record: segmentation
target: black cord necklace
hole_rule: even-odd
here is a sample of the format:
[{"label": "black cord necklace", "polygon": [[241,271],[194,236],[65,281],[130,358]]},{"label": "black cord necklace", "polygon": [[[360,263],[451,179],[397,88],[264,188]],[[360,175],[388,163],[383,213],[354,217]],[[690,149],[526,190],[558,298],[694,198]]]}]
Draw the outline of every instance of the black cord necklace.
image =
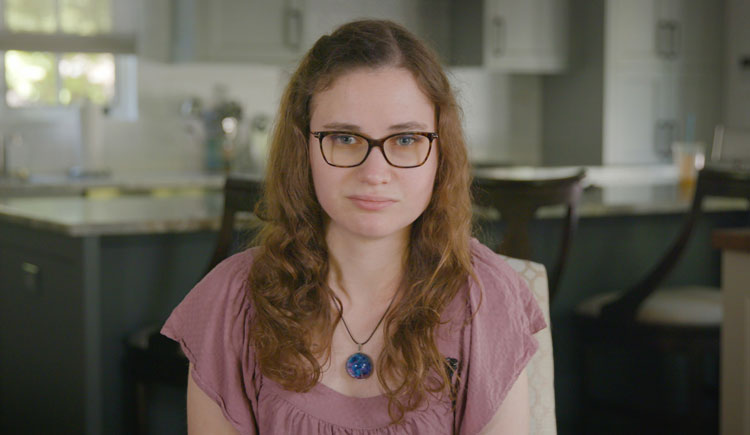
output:
[{"label": "black cord necklace", "polygon": [[359,379],[367,379],[372,373],[374,369],[373,363],[371,357],[361,351],[363,345],[367,344],[373,336],[384,319],[392,304],[395,299],[394,295],[384,313],[370,335],[365,341],[361,343],[355,340],[348,327],[343,316],[343,310],[341,302],[336,297],[337,306],[342,321],[347,332],[354,343],[358,345],[358,351],[347,358],[346,363],[346,371],[352,378]]}]

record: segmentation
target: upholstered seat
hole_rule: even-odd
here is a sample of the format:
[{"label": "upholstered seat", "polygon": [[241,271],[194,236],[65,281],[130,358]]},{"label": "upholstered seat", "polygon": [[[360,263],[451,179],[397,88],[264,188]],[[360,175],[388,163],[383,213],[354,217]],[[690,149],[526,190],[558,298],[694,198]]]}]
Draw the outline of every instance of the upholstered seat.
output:
[{"label": "upholstered seat", "polygon": [[[527,372],[529,387],[530,417],[530,434],[537,435],[553,435],[557,433],[556,425],[555,404],[553,351],[550,326],[538,332],[535,336],[539,344],[537,352],[527,365]],[[544,314],[547,324],[551,325],[550,318],[548,281],[546,271],[543,265],[525,260],[504,257],[512,268],[518,272],[528,284]]]},{"label": "upholstered seat", "polygon": [[[721,294],[718,288],[699,286],[687,286],[682,287],[658,289],[647,298],[639,308],[635,318],[636,323],[651,324],[693,326],[702,326],[709,325],[720,326],[722,319],[722,305]],[[576,308],[576,314],[598,317],[603,306],[617,299],[623,292],[609,292],[594,296],[579,304]]]}]

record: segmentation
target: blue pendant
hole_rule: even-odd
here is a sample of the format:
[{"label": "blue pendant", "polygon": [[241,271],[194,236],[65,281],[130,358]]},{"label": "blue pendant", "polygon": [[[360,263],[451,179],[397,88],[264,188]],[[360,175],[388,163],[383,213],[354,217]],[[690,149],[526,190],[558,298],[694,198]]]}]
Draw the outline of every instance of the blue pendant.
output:
[{"label": "blue pendant", "polygon": [[373,370],[372,360],[369,356],[358,351],[347,359],[346,366],[347,373],[352,377],[356,379],[365,379],[369,377]]}]

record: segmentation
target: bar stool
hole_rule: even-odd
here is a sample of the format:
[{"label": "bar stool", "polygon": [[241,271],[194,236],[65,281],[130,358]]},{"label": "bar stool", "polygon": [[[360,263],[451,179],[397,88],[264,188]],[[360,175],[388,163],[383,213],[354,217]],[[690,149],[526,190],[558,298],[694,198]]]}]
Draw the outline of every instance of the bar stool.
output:
[{"label": "bar stool", "polygon": [[[128,383],[131,388],[130,415],[135,417],[135,433],[148,434],[148,386],[158,384],[187,387],[188,360],[181,350],[179,344],[161,335],[160,330],[163,322],[156,325],[148,325],[125,338],[126,358],[125,364]],[[230,174],[226,179],[223,191],[224,203],[221,224],[215,248],[204,275],[232,253],[236,219],[240,213],[252,213],[262,194],[262,179],[259,175],[249,174]]]},{"label": "bar stool", "polygon": [[578,219],[578,210],[583,188],[582,181],[585,176],[585,169],[576,168],[480,168],[474,170],[473,195],[475,204],[495,209],[500,212],[501,218],[506,224],[503,239],[495,250],[500,254],[523,259],[531,259],[531,252],[529,224],[540,207],[560,205],[565,206],[566,212],[562,232],[562,239],[556,261],[549,279],[550,301],[553,301],[566,263],[571,242],[577,227]]},{"label": "bar stool", "polygon": [[[704,363],[707,356],[714,356],[718,361],[720,328],[722,317],[721,296],[718,288],[695,286],[664,289],[660,286],[679,260],[698,220],[706,197],[725,197],[750,199],[750,171],[729,167],[705,167],[698,175],[691,206],[678,236],[663,256],[647,274],[625,291],[604,293],[584,301],[575,309],[574,320],[583,348],[582,367],[583,430],[587,429],[587,416],[603,412],[631,416],[640,421],[650,421],[651,425],[638,429],[660,431],[680,429],[682,433],[718,433],[718,392],[704,381]],[[650,356],[655,353],[686,356],[688,376],[688,412],[671,415],[646,409],[639,403],[618,403],[594,398],[591,389],[590,375],[594,369],[598,371],[607,369],[600,364],[588,365],[588,355],[597,346],[602,349],[612,346],[634,355],[640,351]],[[607,373],[613,377],[622,377],[623,373]],[[638,379],[628,379],[627,383],[637,383]],[[645,384],[640,391],[648,391]],[[666,426],[657,428],[658,423]]]}]

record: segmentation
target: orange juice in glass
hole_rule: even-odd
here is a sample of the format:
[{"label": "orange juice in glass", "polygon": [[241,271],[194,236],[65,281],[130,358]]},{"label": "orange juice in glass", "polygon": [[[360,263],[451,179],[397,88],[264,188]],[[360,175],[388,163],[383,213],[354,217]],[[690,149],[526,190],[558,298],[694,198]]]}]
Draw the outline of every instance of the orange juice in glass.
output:
[{"label": "orange juice in glass", "polygon": [[674,165],[677,169],[678,180],[678,184],[681,190],[685,192],[691,192],[695,185],[698,171],[703,168],[705,161],[705,147],[703,143],[699,142],[674,142],[672,146],[672,153]]}]

